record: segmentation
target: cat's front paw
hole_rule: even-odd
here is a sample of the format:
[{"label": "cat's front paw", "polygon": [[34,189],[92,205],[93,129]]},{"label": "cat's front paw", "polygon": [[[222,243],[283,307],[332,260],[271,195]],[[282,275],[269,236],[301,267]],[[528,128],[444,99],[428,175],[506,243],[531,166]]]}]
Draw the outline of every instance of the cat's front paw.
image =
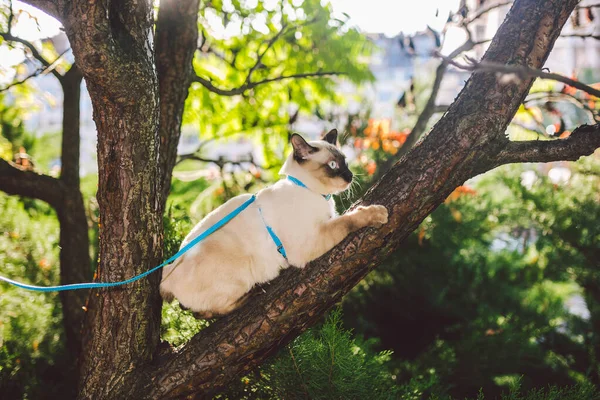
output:
[{"label": "cat's front paw", "polygon": [[368,226],[379,227],[388,222],[388,212],[385,206],[377,205],[365,206],[359,206],[356,211],[360,218],[361,226]]}]

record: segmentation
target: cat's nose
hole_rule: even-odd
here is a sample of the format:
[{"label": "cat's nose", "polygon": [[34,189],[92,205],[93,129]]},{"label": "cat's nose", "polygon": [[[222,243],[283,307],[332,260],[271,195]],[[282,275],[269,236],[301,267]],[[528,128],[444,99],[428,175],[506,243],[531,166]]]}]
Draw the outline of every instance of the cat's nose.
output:
[{"label": "cat's nose", "polygon": [[344,180],[349,183],[352,181],[353,175],[351,171],[349,170],[345,170],[347,171],[343,171],[341,175]]}]

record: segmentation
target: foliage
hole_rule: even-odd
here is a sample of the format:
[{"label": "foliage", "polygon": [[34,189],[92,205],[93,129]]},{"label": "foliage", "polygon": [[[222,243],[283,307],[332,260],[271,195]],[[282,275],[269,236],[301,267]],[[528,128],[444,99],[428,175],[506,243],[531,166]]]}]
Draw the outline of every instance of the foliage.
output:
[{"label": "foliage", "polygon": [[[600,394],[594,386],[587,384],[563,387],[551,386],[547,388],[534,389],[523,394],[518,384],[510,388],[509,393],[503,393],[501,396],[501,400],[580,400],[584,399],[591,400],[596,400],[600,399]],[[486,398],[482,390],[480,392],[476,400],[485,400]]]},{"label": "foliage", "polygon": [[[524,167],[504,167],[471,183],[473,189],[461,187],[427,219],[396,253],[355,288],[344,302],[345,322],[362,335],[381,338],[382,348],[392,348],[399,382],[407,382],[414,377],[436,375],[444,392],[459,397],[470,396],[481,387],[488,396],[499,396],[506,382],[505,377],[523,375],[522,382],[525,388],[540,387],[548,383],[564,385],[593,379],[594,369],[592,321],[566,311],[566,304],[577,295],[586,297],[588,308],[595,308],[579,276],[590,277],[598,267],[593,260],[584,260],[583,252],[598,248],[597,214],[600,210],[597,191],[599,176],[594,175],[589,160],[569,167],[572,177],[562,186],[553,183],[541,173],[532,187],[522,185]],[[566,243],[563,237],[570,234],[570,242]]]},{"label": "foliage", "polygon": [[[199,84],[192,85],[186,106],[184,124],[197,126],[202,139],[229,137],[241,133],[262,149],[266,166],[276,169],[281,163],[283,145],[287,140],[289,127],[298,114],[312,115],[327,104],[343,104],[346,100],[336,93],[336,87],[342,78],[357,84],[373,79],[366,58],[372,47],[365,37],[354,28],[348,27],[348,21],[333,18],[331,5],[324,5],[318,0],[297,1],[287,0],[277,3],[260,0],[256,2],[218,0],[210,2],[200,9],[200,30],[203,41],[200,54],[194,61],[195,70],[200,77],[210,80],[214,86],[227,90],[241,87],[245,84],[271,79],[278,79],[268,84],[262,84],[244,92],[242,96],[222,96],[207,89]],[[279,79],[282,77],[300,74],[325,72],[343,73],[343,77],[314,77],[302,79]]]},{"label": "foliage", "polygon": [[262,366],[255,373],[242,378],[240,384],[230,388],[220,398],[237,399],[294,399],[299,398],[322,399],[362,399],[366,398],[383,399],[397,399],[400,391],[395,385],[387,365],[391,355],[389,351],[376,352],[372,350],[373,345],[372,341],[365,342],[353,337],[351,333],[342,327],[340,310],[332,312],[321,326],[310,329],[287,346],[270,362]]},{"label": "foliage", "polygon": [[[64,350],[60,304],[56,293],[41,293],[28,291],[0,283],[0,390],[4,399],[21,398],[51,398],[70,394],[70,389],[56,382],[69,382],[70,369],[63,358]],[[28,208],[17,198],[0,194],[0,263],[2,275],[22,282],[39,285],[47,285],[58,284],[58,224],[53,214],[38,211],[47,209],[47,205],[36,202],[35,206]]]},{"label": "foliage", "polygon": [[[208,325],[206,321],[195,319],[189,311],[185,311],[180,308],[176,301],[170,304],[164,302],[162,309],[161,338],[174,346],[178,346],[185,343],[195,334]],[[165,235],[164,242],[164,259],[170,257],[178,251],[181,243],[185,236],[190,230],[192,226],[190,219],[182,208],[175,204],[168,209],[163,219]]]}]

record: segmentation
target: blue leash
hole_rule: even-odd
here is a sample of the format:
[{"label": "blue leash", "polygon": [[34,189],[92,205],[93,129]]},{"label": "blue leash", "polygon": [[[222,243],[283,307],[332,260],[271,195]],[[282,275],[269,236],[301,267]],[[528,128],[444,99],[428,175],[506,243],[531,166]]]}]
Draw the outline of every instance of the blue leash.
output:
[{"label": "blue leash", "polygon": [[[256,200],[256,195],[252,195],[248,200],[221,219],[161,264],[145,272],[123,281],[113,282],[104,282],[82,283],[43,287],[21,283],[2,276],[0,276],[0,280],[20,288],[34,291],[45,292],[56,292],[72,290],[105,288],[119,286],[131,283],[141,279],[175,261],[197,244],[229,222],[238,215]],[[270,236],[277,246],[277,250],[283,257],[287,259],[285,250],[281,241],[270,226],[264,223]],[[309,189],[304,183],[291,176],[286,178],[298,186]],[[331,195],[322,195],[326,200],[330,199]],[[262,219],[262,212],[259,208],[259,210]]]},{"label": "blue leash", "polygon": [[143,273],[126,280],[117,282],[103,282],[87,283],[69,284],[65,285],[44,287],[25,284],[0,276],[0,280],[21,288],[41,292],[57,292],[71,290],[101,288],[114,287],[134,282],[145,277],[163,267],[173,262],[180,257],[198,243],[222,227],[244,210],[256,200],[256,195],[251,195],[253,196],[209,228],[161,264]]}]

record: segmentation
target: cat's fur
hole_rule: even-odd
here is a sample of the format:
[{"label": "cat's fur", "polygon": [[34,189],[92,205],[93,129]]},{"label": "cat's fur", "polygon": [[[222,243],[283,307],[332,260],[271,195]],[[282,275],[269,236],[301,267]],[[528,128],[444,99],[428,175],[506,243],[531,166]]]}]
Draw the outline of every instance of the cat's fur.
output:
[{"label": "cat's fur", "polygon": [[[290,138],[294,149],[281,169],[280,174],[293,176],[303,182],[309,189],[298,186],[288,180],[283,179],[258,193],[255,202],[219,230],[195,246],[176,262],[164,268],[160,291],[163,298],[168,301],[177,298],[182,306],[206,316],[228,313],[238,306],[238,300],[256,284],[266,282],[275,278],[281,269],[292,265],[300,268],[330,250],[350,233],[366,226],[379,226],[387,222],[388,213],[385,207],[378,205],[360,207],[349,213],[336,218],[333,200],[326,200],[321,194],[340,193],[350,186],[352,176],[342,154],[336,147],[337,131],[333,130],[327,134],[323,140],[307,142],[300,136],[295,134]],[[230,200],[206,216],[184,239],[182,247],[251,197],[248,193]],[[287,256],[287,260],[277,251],[275,243],[269,235],[259,212],[259,206],[267,224],[271,226],[284,245]],[[338,168],[333,170],[328,164],[333,160],[337,162]]]}]

